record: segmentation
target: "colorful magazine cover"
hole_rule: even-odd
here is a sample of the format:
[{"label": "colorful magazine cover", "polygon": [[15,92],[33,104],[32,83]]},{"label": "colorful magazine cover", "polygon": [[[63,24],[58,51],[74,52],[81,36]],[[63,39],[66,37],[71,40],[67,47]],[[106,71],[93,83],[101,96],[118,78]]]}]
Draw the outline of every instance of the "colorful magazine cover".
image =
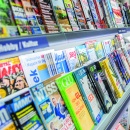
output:
[{"label": "colorful magazine cover", "polygon": [[117,27],[117,26],[113,12],[110,0],[105,0],[107,8],[107,10],[109,14],[109,18],[110,18],[113,25],[113,27]]},{"label": "colorful magazine cover", "polygon": [[83,97],[85,104],[88,109],[91,116],[95,124],[98,124],[101,120],[103,115],[103,111],[98,101],[95,93],[90,82],[89,82],[86,70],[83,68],[81,68],[73,72],[73,76],[74,76],[76,83],[77,81],[78,87]]},{"label": "colorful magazine cover", "polygon": [[7,102],[6,103],[7,109],[11,116],[15,124],[18,129],[19,130],[44,130],[43,125],[40,118],[39,117],[34,105],[32,98],[32,97],[29,92],[25,92],[27,93],[24,93],[12,99]]},{"label": "colorful magazine cover", "polygon": [[27,87],[28,87],[28,84],[27,84],[25,76],[23,71],[22,66],[18,57],[13,57],[15,58],[3,59],[5,60],[0,60],[0,98],[3,98],[18,91]]},{"label": "colorful magazine cover", "polygon": [[118,79],[118,78],[113,70],[113,69],[110,64],[108,58],[104,59],[106,60],[101,61],[101,64],[102,68],[106,70],[108,75],[108,77],[111,83],[117,98],[121,98],[122,97],[124,92],[122,88]]},{"label": "colorful magazine cover", "polygon": [[31,28],[29,27],[28,26],[28,21],[23,8],[21,1],[14,0],[10,0],[10,4],[12,9],[13,15],[15,22],[18,27],[18,29],[21,36],[22,34],[22,36],[31,34],[31,30],[30,32]]},{"label": "colorful magazine cover", "polygon": [[117,99],[115,95],[114,91],[110,82],[107,76],[108,76],[105,70],[101,67],[100,62],[101,61],[97,61],[96,63],[95,61],[96,68],[99,73],[102,80],[104,84],[110,98],[113,104],[116,104],[117,103]]},{"label": "colorful magazine cover", "polygon": [[91,118],[87,108],[86,107],[80,92],[76,83],[73,77],[73,76],[72,72],[69,73],[57,79],[56,80],[56,84],[57,84],[63,98],[67,107],[72,118],[74,123],[77,130],[89,130],[94,128],[94,122],[93,124],[92,118]]},{"label": "colorful magazine cover", "polygon": [[97,14],[101,27],[102,28],[107,28],[108,27],[105,20],[103,10],[102,4],[102,0],[93,0],[93,1],[95,5],[95,7]]},{"label": "colorful magazine cover", "polygon": [[108,93],[108,91],[107,91],[104,83],[101,77],[102,73],[101,72],[97,70],[95,63],[93,63],[91,64],[86,67],[87,69],[89,74],[90,74],[93,79],[93,80],[95,83],[98,94],[100,97],[104,106],[106,112],[109,112],[111,109],[113,105]]},{"label": "colorful magazine cover", "polygon": [[74,9],[78,23],[78,24],[81,30],[82,29],[88,29],[87,21],[86,21],[83,11],[80,1],[81,0],[72,0],[74,7]]},{"label": "colorful magazine cover", "polygon": [[60,51],[55,51],[55,54],[54,59],[57,70],[58,74],[62,73],[66,73],[70,71],[69,70],[65,56],[64,51],[62,50],[58,50]]},{"label": "colorful magazine cover", "polygon": [[109,28],[113,28],[114,26],[110,18],[110,17],[107,6],[105,0],[102,0],[102,4],[104,11],[105,18],[108,26]]},{"label": "colorful magazine cover", "polygon": [[4,38],[9,36],[7,28],[4,26],[0,26],[0,38]]},{"label": "colorful magazine cover", "polygon": [[117,65],[117,64],[114,59],[115,59],[113,53],[112,53],[108,56],[109,60],[109,61],[114,71],[117,76],[120,83],[123,89],[125,88],[126,84],[125,80],[123,79],[120,71],[118,66]]},{"label": "colorful magazine cover", "polygon": [[110,2],[112,9],[115,21],[117,25],[117,27],[124,27],[122,16],[121,11],[119,5],[116,0],[110,0]]},{"label": "colorful magazine cover", "polygon": [[78,23],[74,10],[73,5],[71,0],[63,0],[65,5],[66,11],[68,15],[68,18],[70,22],[71,27],[72,25],[72,30],[74,31],[78,31],[79,29]]},{"label": "colorful magazine cover", "polygon": [[96,53],[98,59],[100,59],[104,57],[105,57],[105,56],[102,44],[101,42],[95,42],[94,46]]},{"label": "colorful magazine cover", "polygon": [[59,27],[57,26],[57,22],[55,16],[52,6],[51,0],[37,0],[38,6],[38,8],[42,17],[43,23],[45,26],[44,26],[47,33],[55,33],[59,32]]},{"label": "colorful magazine cover", "polygon": [[13,33],[14,34],[16,35],[11,35],[12,33],[8,33],[8,34],[7,36],[6,32],[10,31],[8,27],[9,26],[10,27],[11,25],[12,30],[14,30],[18,28],[16,27],[15,26],[15,22],[13,18],[13,14],[11,9],[10,4],[8,0],[3,0],[5,1],[1,0],[0,1],[0,24],[1,28],[0,26],[1,30],[0,37],[2,37],[15,36],[19,35],[19,33],[15,33],[17,34]]},{"label": "colorful magazine cover", "polygon": [[[42,34],[45,34],[46,33],[45,28],[43,24],[43,22],[41,14],[39,9],[38,6],[37,0],[31,0],[31,2],[30,0],[33,11],[35,14],[36,19],[39,26]],[[34,27],[34,29],[35,29],[35,28]],[[37,31],[37,28],[36,29]],[[33,33],[33,32],[32,31],[32,33]]]},{"label": "colorful magazine cover", "polygon": [[10,37],[14,37],[19,36],[19,32],[17,26],[7,26],[6,28],[8,32],[8,34]]},{"label": "colorful magazine cover", "polygon": [[50,130],[54,129],[59,130],[63,130],[65,129],[70,130],[74,130],[75,128],[71,118],[69,114],[65,104],[59,92],[57,85],[55,83],[55,79],[61,76],[61,74],[59,74],[47,80],[42,83],[35,86],[31,88],[31,90],[34,100],[36,106],[38,110],[40,115],[41,115],[41,119],[42,119],[44,124],[45,124],[46,129]]},{"label": "colorful magazine cover", "polygon": [[47,65],[45,61],[44,54],[45,56],[45,51],[42,51],[40,52],[29,54],[19,56],[20,61],[22,66],[25,73],[26,78],[29,85],[29,87],[33,86],[40,83],[49,78],[50,78],[50,75],[48,70]]},{"label": "colorful magazine cover", "polygon": [[96,27],[96,28],[101,29],[102,28],[100,24],[100,23],[96,10],[95,5],[93,0],[88,0],[88,3],[91,10],[92,14]]},{"label": "colorful magazine cover", "polygon": [[111,40],[104,40],[102,43],[105,54],[105,56],[109,55],[111,52]]},{"label": "colorful magazine cover", "polygon": [[63,1],[59,0],[52,0],[52,3],[56,18],[62,32],[68,32],[72,31],[72,29],[69,22],[67,13],[66,12],[65,7]]},{"label": "colorful magazine cover", "polygon": [[74,48],[68,48],[70,49],[65,49],[64,51],[66,59],[69,69],[69,71],[71,71],[79,67],[80,65],[76,51],[76,49]]},{"label": "colorful magazine cover", "polygon": [[11,118],[10,114],[9,113],[6,108],[6,105],[2,105],[4,104],[0,105],[0,117],[1,121],[0,126],[0,130],[9,130],[7,129],[12,130],[17,130],[15,125]]},{"label": "colorful magazine cover", "polygon": [[89,7],[88,2],[87,0],[80,0],[83,10],[87,23],[87,24],[90,30],[91,29],[95,29],[95,25],[93,20],[91,11]]},{"label": "colorful magazine cover", "polygon": [[23,7],[24,10],[28,21],[29,26],[31,27],[32,33],[33,34],[41,34],[41,31],[39,26],[38,25],[37,19],[36,18],[35,13],[31,4],[31,0],[21,0]]},{"label": "colorful magazine cover", "polygon": [[83,64],[87,63],[88,59],[89,61],[88,54],[86,48],[86,46],[84,45],[80,45],[75,47],[77,52],[78,58],[81,65],[85,65]]}]

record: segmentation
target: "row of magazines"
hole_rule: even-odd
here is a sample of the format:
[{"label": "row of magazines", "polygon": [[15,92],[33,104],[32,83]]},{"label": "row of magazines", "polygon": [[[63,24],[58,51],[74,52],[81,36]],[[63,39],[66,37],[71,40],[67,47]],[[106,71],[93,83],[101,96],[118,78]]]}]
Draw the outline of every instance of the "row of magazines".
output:
[{"label": "row of magazines", "polygon": [[0,38],[16,36],[22,35],[21,36],[37,34],[54,33],[62,32],[79,31],[77,30],[96,29],[113,28],[128,27],[130,24],[130,18],[129,5],[127,2],[123,4],[117,0],[0,0],[0,34]]},{"label": "row of magazines", "polygon": [[[110,112],[113,106],[113,105],[117,103],[119,98],[122,98],[128,85],[130,81],[130,45],[124,41],[124,37],[120,34],[117,34],[114,39],[110,39],[100,42],[95,40],[91,41],[87,41],[83,44],[75,47],[57,51],[51,50],[22,55],[18,57],[14,57],[6,59],[0,60],[0,122],[0,130],[43,130],[45,129],[50,130],[89,130],[93,129],[98,123],[102,121],[103,115]],[[27,91],[14,97],[13,95],[27,88],[30,87]],[[8,98],[8,101],[2,102],[5,98]]]}]

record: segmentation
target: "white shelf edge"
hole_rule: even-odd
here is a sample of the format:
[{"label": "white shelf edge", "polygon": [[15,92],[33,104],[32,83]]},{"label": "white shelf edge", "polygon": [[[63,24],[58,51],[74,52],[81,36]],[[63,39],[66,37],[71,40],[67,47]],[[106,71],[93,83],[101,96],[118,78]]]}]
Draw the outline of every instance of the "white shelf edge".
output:
[{"label": "white shelf edge", "polygon": [[2,99],[0,99],[0,103],[4,103],[20,95],[29,91],[29,88],[25,88],[12,94]]},{"label": "white shelf edge", "polygon": [[104,114],[103,118],[102,118],[100,123],[96,126],[95,126],[94,130],[106,130],[106,129],[113,120],[114,118],[119,112],[122,107],[126,107],[124,105],[126,101],[130,96],[130,84],[128,84],[126,88],[126,90],[122,98],[118,99],[118,102],[114,105],[113,106],[110,112],[106,114]]}]

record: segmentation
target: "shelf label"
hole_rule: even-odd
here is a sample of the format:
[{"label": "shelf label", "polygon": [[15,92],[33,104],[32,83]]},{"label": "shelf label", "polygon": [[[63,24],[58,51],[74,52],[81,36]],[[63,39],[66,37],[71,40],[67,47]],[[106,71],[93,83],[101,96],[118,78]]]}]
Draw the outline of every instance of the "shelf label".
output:
[{"label": "shelf label", "polygon": [[19,53],[20,51],[20,53],[24,52],[38,49],[48,47],[49,45],[46,37],[44,36],[40,36],[42,37],[33,37],[21,38],[7,39],[8,40],[3,39],[3,41],[1,38],[0,43],[0,56],[4,56],[15,53]]},{"label": "shelf label", "polygon": [[120,29],[118,29],[118,33],[120,34],[125,33],[127,33],[127,30],[124,28]]}]

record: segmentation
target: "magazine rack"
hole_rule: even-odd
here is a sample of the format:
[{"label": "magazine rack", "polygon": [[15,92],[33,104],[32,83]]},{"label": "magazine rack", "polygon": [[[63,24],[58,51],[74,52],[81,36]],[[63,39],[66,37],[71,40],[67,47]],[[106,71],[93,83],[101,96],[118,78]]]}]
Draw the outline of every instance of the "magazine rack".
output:
[{"label": "magazine rack", "polygon": [[[40,51],[51,49],[60,50],[62,49],[74,47],[78,45],[82,44],[87,41],[94,40],[101,41],[107,39],[114,38],[115,35],[119,33],[121,33],[125,36],[129,36],[130,32],[130,28],[114,28],[112,29],[92,30],[88,30],[72,32],[49,34],[40,35],[26,36],[22,37],[6,38],[0,39],[0,59],[8,58],[25,54],[29,53],[33,53],[39,51]],[[102,120],[101,121],[95,128],[95,130],[102,130],[106,129],[110,130],[115,121],[118,117],[120,113],[124,108],[130,99],[130,84],[128,85],[127,86],[126,91],[121,99],[119,99],[117,104],[114,105],[112,109],[109,113],[104,115]],[[3,99],[0,99],[0,104],[9,100],[19,95],[28,91],[28,88],[27,88],[25,89],[24,89]],[[13,46],[12,46],[12,50],[8,49],[4,51],[2,47],[4,45],[10,46],[7,45],[17,45],[17,49]],[[23,42],[27,44],[26,45],[23,49]],[[35,44],[29,44],[29,41],[33,42]]]}]

